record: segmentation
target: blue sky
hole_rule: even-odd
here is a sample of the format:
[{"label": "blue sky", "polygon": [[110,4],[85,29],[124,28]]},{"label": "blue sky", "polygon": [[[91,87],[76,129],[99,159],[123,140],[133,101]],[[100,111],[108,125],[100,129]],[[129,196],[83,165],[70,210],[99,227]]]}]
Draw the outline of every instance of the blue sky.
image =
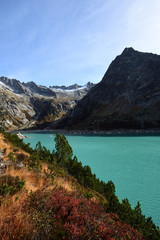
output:
[{"label": "blue sky", "polygon": [[6,0],[0,2],[0,76],[5,76],[17,79],[24,82],[33,81],[38,84],[47,86],[54,85],[69,85],[76,82],[82,85],[90,81],[95,83],[99,82],[102,78],[112,60],[123,51],[124,48],[132,46],[136,50],[160,54],[160,0],[60,0]]}]

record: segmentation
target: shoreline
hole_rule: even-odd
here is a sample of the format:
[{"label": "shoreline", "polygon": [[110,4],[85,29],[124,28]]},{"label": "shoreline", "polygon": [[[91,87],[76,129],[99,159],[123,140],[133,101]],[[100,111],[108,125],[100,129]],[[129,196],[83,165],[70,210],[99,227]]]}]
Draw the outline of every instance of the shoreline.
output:
[{"label": "shoreline", "polygon": [[146,134],[153,135],[160,135],[160,129],[145,129],[147,130],[141,129],[123,129],[105,130],[70,130],[66,130],[62,129],[52,130],[45,129],[41,130],[19,130],[13,131],[14,133],[21,132],[22,134],[31,133],[44,133],[48,134],[50,133],[54,134],[58,133],[66,135],[89,135],[102,136],[102,135],[106,136],[115,135],[115,136],[122,135],[148,135]]}]

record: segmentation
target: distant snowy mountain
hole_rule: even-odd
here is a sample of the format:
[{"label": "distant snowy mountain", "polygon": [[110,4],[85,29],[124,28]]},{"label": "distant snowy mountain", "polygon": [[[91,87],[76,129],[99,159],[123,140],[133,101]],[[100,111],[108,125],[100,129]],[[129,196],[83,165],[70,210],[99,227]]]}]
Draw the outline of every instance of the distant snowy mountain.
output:
[{"label": "distant snowy mountain", "polygon": [[67,86],[50,86],[49,89],[50,89],[55,93],[57,98],[62,98],[67,96],[69,98],[78,98],[78,100],[79,100],[85,96],[95,84],[88,82],[87,84],[83,86],[76,84],[66,87]]},{"label": "distant snowy mountain", "polygon": [[86,83],[88,84],[82,86],[77,84],[76,83],[67,87],[63,85],[64,86],[50,86],[49,88],[53,90],[54,91],[78,91],[84,89],[89,90],[96,84],[94,84],[90,82]]},{"label": "distant snowy mountain", "polygon": [[74,108],[77,103],[81,99],[87,94],[94,84],[88,82],[85,86],[81,86],[77,84],[72,85],[68,87],[64,86],[60,86],[47,87],[39,85],[33,82],[22,83],[15,79],[10,79],[6,77],[0,77],[0,123],[5,120],[5,125],[8,130],[30,128],[34,127],[37,128],[43,128],[47,127],[49,123],[54,121],[60,118]]},{"label": "distant snowy mountain", "polygon": [[61,86],[50,86],[49,88],[57,89],[66,90],[75,90],[82,87],[82,86],[75,83],[76,84],[71,85],[67,87],[63,85]]}]

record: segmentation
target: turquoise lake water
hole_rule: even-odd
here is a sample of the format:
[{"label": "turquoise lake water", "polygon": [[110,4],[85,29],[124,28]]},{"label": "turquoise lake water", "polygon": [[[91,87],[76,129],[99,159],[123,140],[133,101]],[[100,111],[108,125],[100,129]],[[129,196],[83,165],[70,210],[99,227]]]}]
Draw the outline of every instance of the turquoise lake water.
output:
[{"label": "turquoise lake water", "polygon": [[[133,207],[136,205],[137,201],[140,201],[143,213],[147,216],[151,216],[156,224],[160,226],[160,136],[81,136],[66,136],[72,148],[74,153],[82,163],[84,165],[89,165],[98,178],[106,182],[109,180],[113,181],[116,187],[116,193],[121,200],[127,197]],[[49,133],[27,133],[25,134],[31,138],[24,139],[25,144],[26,143],[30,142],[32,147],[34,147],[39,140],[47,149],[54,150],[54,140],[55,134]]]}]

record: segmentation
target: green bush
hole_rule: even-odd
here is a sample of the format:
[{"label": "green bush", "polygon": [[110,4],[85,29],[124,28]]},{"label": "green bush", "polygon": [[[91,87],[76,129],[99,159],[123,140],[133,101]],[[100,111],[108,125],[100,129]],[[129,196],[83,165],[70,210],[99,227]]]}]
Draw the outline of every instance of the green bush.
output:
[{"label": "green bush", "polygon": [[31,170],[32,170],[32,169],[36,171],[40,171],[42,169],[42,165],[39,155],[34,154],[30,156],[28,160],[28,169]]},{"label": "green bush", "polygon": [[27,152],[31,154],[35,151],[31,148],[29,143],[27,144],[24,143],[22,139],[19,138],[16,134],[10,133],[5,132],[1,131],[4,135],[5,139],[12,143],[14,146],[15,147],[21,148],[22,149]]},{"label": "green bush", "polygon": [[83,196],[88,200],[92,198],[93,196],[93,194],[91,192],[87,191],[83,191]]},{"label": "green bush", "polygon": [[16,162],[16,158],[13,153],[14,152],[10,152],[8,155],[9,159],[13,161],[14,162]]},{"label": "green bush", "polygon": [[5,175],[0,177],[0,195],[4,196],[8,196],[13,195],[19,191],[24,187],[25,183],[25,181],[24,180],[20,180],[18,176],[14,177],[10,175]]}]

